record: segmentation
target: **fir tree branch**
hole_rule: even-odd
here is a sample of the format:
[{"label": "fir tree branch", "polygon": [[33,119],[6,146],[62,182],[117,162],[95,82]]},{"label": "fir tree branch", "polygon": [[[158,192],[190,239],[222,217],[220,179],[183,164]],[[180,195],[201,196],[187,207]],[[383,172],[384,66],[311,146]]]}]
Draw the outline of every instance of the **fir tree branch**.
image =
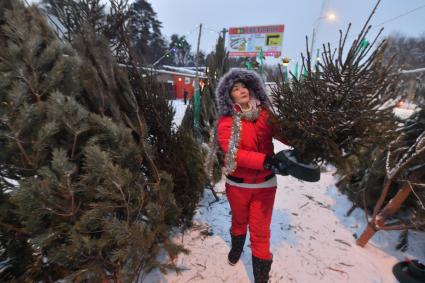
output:
[{"label": "fir tree branch", "polygon": [[145,154],[146,159],[147,159],[150,164],[152,169],[153,169],[155,176],[156,179],[154,183],[150,183],[156,186],[159,186],[161,181],[158,169],[157,167],[150,156],[148,155],[150,154]]},{"label": "fir tree branch", "polygon": [[417,199],[419,202],[421,206],[421,208],[425,210],[425,206],[421,199],[420,198],[415,191],[413,187],[411,182],[409,181],[407,181],[407,183],[409,186],[414,195]]},{"label": "fir tree branch", "polygon": [[392,183],[393,178],[390,174],[389,176],[387,175],[385,179],[384,187],[378,200],[374,208],[372,216],[372,222],[375,222],[376,217],[381,209],[388,194],[390,187]]},{"label": "fir tree branch", "polygon": [[[132,71],[137,77],[138,81],[143,81],[143,77],[133,54],[133,53],[129,37],[128,38],[128,33],[124,24],[122,23],[119,28],[119,31],[123,40],[124,45],[127,50],[129,63],[132,67]],[[145,153],[145,157],[149,163],[154,172],[155,177],[155,181],[154,185],[159,186],[160,184],[160,177],[158,169],[149,154]],[[140,130],[140,135],[143,136],[146,130],[144,124],[140,115],[140,111],[136,101],[136,107],[133,112],[137,114],[136,115]],[[135,97],[132,100],[137,101]]]},{"label": "fir tree branch", "polygon": [[350,217],[350,216],[354,210],[358,207],[356,203],[353,203],[351,207],[346,213],[345,215],[346,217]]},{"label": "fir tree branch", "polygon": [[27,232],[22,228],[16,227],[7,223],[5,223],[1,221],[0,222],[0,226],[2,226],[2,227],[7,229],[10,230],[14,231],[22,235],[27,236],[31,236],[31,234]]},{"label": "fir tree branch", "polygon": [[72,191],[70,192],[71,196],[71,220],[73,223],[76,219],[76,213],[79,209],[81,203],[80,202],[76,209],[75,208],[75,198],[74,191]]},{"label": "fir tree branch", "polygon": [[28,79],[23,76],[17,76],[17,78],[23,80],[27,86],[30,90],[31,93],[34,98],[37,105],[39,105],[40,101],[41,101],[40,96],[37,91],[36,91],[32,85],[28,80]]},{"label": "fir tree branch", "polygon": [[421,142],[421,140],[425,138],[425,131],[423,131],[406,153],[399,161],[396,166],[392,169],[391,175],[396,176],[403,169],[412,162],[423,153],[425,152],[425,147],[422,147],[419,151],[415,151],[419,142]]},{"label": "fir tree branch", "polygon": [[[389,170],[389,160],[391,157],[391,149],[395,142],[390,143],[388,149],[387,158],[386,163],[387,161],[387,174],[385,180],[384,187],[378,200],[375,206],[372,216],[372,220],[375,221],[377,215],[381,209],[388,194],[389,190],[394,178],[406,167],[425,151],[425,147],[421,148],[418,152],[413,153],[414,149],[419,141],[421,140],[420,137],[425,136],[425,131],[417,139],[415,143],[411,146],[407,152],[401,159],[394,168]],[[409,178],[409,179],[414,180],[422,172],[413,172]],[[409,152],[411,155],[410,157],[408,156]],[[401,160],[404,161],[401,165]]]},{"label": "fir tree branch", "polygon": [[78,134],[74,134],[74,138],[73,143],[71,154],[70,160],[74,160],[74,156],[76,148],[78,136],[79,136]]},{"label": "fir tree branch", "polygon": [[366,221],[369,222],[369,218],[367,206],[366,197],[366,189],[363,189],[362,196],[363,210],[365,217]]},{"label": "fir tree branch", "polygon": [[28,166],[35,168],[34,164],[32,160],[29,156],[24,148],[20,139],[19,138],[19,133],[15,133],[15,137],[9,136],[8,137],[16,142],[16,144],[21,152]]},{"label": "fir tree branch", "polygon": [[91,208],[100,208],[115,209],[126,208],[126,205],[106,205],[94,203],[91,203],[87,205]]},{"label": "fir tree branch", "polygon": [[402,230],[413,229],[417,229],[421,227],[425,226],[425,222],[418,222],[420,223],[410,224],[412,225],[401,224],[401,225],[377,226],[376,228],[380,230]]},{"label": "fir tree branch", "polygon": [[73,216],[73,212],[71,207],[71,211],[67,213],[63,213],[56,211],[52,208],[44,206],[40,209],[45,210],[49,212],[50,213],[54,214],[58,216],[65,217],[71,217]]},{"label": "fir tree branch", "polygon": [[112,182],[119,191],[123,200],[124,201],[127,212],[127,225],[130,225],[130,214],[129,199],[126,199],[125,195],[120,184],[119,185],[116,181],[112,181]]},{"label": "fir tree branch", "polygon": [[136,133],[138,133],[138,131],[131,121],[127,114],[128,113],[124,113],[123,115],[125,123]]},{"label": "fir tree branch", "polygon": [[[384,188],[382,191],[380,196],[375,206],[374,211],[372,215],[372,219],[371,221],[375,224],[377,220],[377,216],[381,210],[382,207],[387,196],[394,177],[392,176],[386,178],[388,179],[385,181]],[[415,171],[409,175],[409,179],[411,180],[415,180],[418,178],[422,177],[425,173],[425,172],[421,171]],[[398,190],[400,192],[403,188],[402,186],[402,188]]]}]

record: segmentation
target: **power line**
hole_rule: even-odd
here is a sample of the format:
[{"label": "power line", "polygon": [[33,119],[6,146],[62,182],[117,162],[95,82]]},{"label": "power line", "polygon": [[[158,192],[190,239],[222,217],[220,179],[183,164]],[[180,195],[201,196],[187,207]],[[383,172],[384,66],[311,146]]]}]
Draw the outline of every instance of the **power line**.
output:
[{"label": "power line", "polygon": [[402,17],[412,13],[416,11],[425,7],[425,5],[422,5],[416,8],[399,15],[383,22],[373,27],[373,29],[377,28],[387,23],[395,20]]},{"label": "power line", "polygon": [[[152,62],[152,66],[153,66],[157,65],[160,61],[172,52],[174,52],[176,49],[176,47],[174,46],[170,48],[161,56],[153,63]],[[183,39],[186,40],[188,36],[189,36],[199,28],[199,25],[196,25],[196,26],[193,30],[188,32],[185,34]],[[178,45],[180,42],[181,41],[177,41]]]},{"label": "power line", "polygon": [[196,27],[191,31],[186,33],[185,36],[186,37],[190,35],[194,32],[198,30],[199,26],[200,25],[196,25]]},{"label": "power line", "polygon": [[204,24],[204,28],[212,32],[218,33],[218,34],[222,33],[222,31],[218,31],[214,29],[213,29],[208,26]]},{"label": "power line", "polygon": [[[372,26],[370,30],[372,30],[380,27],[386,24],[387,23],[391,22],[405,16],[423,8],[425,8],[425,4],[420,6],[419,6],[413,9],[398,15],[390,19],[384,21],[377,25],[373,26]],[[354,36],[347,37],[347,39],[352,39],[358,36],[356,35],[352,35]],[[340,42],[338,41],[340,40],[330,43],[333,44]]]}]

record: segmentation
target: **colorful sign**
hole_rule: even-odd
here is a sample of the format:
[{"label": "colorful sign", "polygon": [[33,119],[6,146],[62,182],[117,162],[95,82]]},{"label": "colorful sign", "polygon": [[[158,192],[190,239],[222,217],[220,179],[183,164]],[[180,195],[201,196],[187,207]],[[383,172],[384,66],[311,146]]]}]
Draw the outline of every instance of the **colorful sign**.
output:
[{"label": "colorful sign", "polygon": [[264,56],[270,56],[279,57],[281,53],[283,39],[284,25],[273,25],[271,26],[238,27],[233,28],[229,28],[229,56],[251,57],[256,56],[261,49],[263,51]]}]

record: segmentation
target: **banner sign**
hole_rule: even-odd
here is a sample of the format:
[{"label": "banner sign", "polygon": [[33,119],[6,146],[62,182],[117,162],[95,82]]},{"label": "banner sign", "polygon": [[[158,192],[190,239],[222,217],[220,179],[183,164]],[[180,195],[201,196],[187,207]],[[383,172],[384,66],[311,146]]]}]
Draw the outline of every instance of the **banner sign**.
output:
[{"label": "banner sign", "polygon": [[229,28],[229,56],[234,56],[249,57],[256,56],[261,49],[263,51],[264,56],[271,56],[278,57],[281,55],[282,43],[283,39],[284,25],[273,25],[269,26],[238,27]]}]

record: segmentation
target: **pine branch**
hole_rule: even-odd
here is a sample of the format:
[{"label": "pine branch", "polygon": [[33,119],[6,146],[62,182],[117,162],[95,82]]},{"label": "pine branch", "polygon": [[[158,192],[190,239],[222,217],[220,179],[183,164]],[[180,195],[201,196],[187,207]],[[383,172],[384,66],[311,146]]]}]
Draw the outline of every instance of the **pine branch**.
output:
[{"label": "pine branch", "polygon": [[115,181],[112,181],[112,182],[117,190],[118,189],[119,193],[120,192],[122,199],[125,204],[126,209],[127,213],[127,215],[126,220],[128,225],[130,225],[130,216],[131,216],[129,204],[129,197],[128,199],[126,198],[121,186]]},{"label": "pine branch", "polygon": [[[34,164],[32,160],[24,148],[22,144],[22,142],[19,138],[19,132],[17,133],[15,133],[14,136],[8,136],[4,135],[10,139],[14,140],[20,151],[26,163],[29,167],[34,168]],[[8,125],[10,129],[11,130],[12,130],[10,126]]]},{"label": "pine branch", "polygon": [[38,104],[41,102],[40,96],[29,81],[28,79],[23,76],[17,76],[17,78],[18,78],[25,82],[25,83],[30,90],[30,92],[34,98],[37,105]]},{"label": "pine branch", "polygon": [[407,182],[407,183],[409,186],[414,195],[417,199],[421,206],[421,208],[425,210],[425,206],[424,204],[418,195],[415,191],[412,185],[412,182],[408,181]]},{"label": "pine branch", "polygon": [[419,222],[419,223],[408,225],[404,224],[400,225],[394,225],[382,226],[376,227],[380,230],[388,231],[393,230],[401,230],[414,229],[418,229],[425,226],[425,222]]},{"label": "pine branch", "polygon": [[0,221],[0,226],[8,230],[14,231],[21,235],[29,237],[30,235],[31,237],[30,233],[26,232],[25,229],[26,228],[22,228],[16,227],[10,224]]}]

